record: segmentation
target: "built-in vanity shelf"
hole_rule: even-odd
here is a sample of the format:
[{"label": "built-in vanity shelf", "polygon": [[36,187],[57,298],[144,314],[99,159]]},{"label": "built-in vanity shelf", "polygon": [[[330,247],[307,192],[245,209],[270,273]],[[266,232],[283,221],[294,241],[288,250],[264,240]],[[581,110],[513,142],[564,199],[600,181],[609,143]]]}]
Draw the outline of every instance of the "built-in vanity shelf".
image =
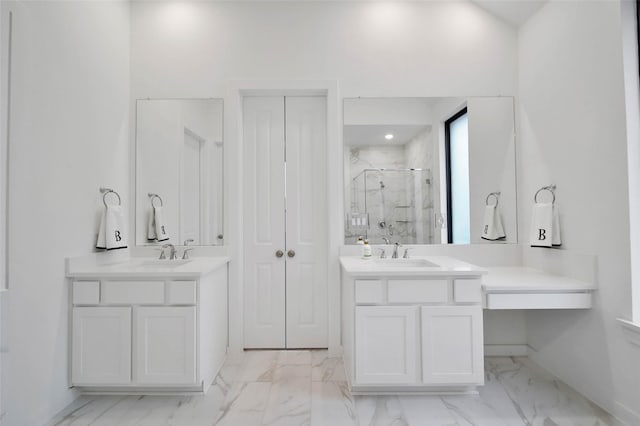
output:
[{"label": "built-in vanity shelf", "polygon": [[86,393],[162,393],[206,392],[225,359],[227,344],[227,258],[199,258],[186,261],[159,261],[150,259],[133,258],[113,263],[94,264],[89,261],[69,259],[67,266],[67,275],[70,279],[71,331],[70,384]]},{"label": "built-in vanity shelf", "polygon": [[495,310],[518,309],[588,309],[592,307],[592,295],[596,288],[594,284],[572,278],[546,273],[536,269],[524,267],[486,267],[488,273],[482,277],[483,304],[484,308]]},{"label": "built-in vanity shelf", "polygon": [[482,298],[480,278],[484,270],[452,258],[438,256],[410,259],[364,259],[347,256],[340,258],[342,266],[342,332],[345,367],[351,390],[354,394],[415,393],[456,393],[473,391],[476,386],[484,383]]}]

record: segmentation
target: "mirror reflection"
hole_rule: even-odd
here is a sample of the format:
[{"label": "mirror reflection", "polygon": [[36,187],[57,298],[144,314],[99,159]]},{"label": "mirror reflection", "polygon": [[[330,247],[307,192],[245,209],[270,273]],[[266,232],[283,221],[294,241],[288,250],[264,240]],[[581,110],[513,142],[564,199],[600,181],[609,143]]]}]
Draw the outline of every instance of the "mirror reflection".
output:
[{"label": "mirror reflection", "polygon": [[514,110],[513,97],[482,97],[450,98],[361,98],[344,100],[345,244],[356,244],[359,237],[366,238],[373,244],[399,243],[404,244],[480,243],[517,242]]},{"label": "mirror reflection", "polygon": [[176,245],[188,243],[195,245],[220,245],[224,243],[223,226],[223,101],[219,99],[145,99],[137,101],[136,116],[136,206],[135,210],[136,244],[141,245],[171,243]]}]

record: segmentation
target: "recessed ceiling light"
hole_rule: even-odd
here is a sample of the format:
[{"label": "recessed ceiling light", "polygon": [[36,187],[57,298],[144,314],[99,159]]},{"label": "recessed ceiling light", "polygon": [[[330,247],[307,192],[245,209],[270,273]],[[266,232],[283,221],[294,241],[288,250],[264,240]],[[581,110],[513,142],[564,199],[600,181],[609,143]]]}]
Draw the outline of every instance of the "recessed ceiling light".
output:
[{"label": "recessed ceiling light", "polygon": [[389,133],[390,134],[387,134],[384,136],[386,140],[392,140],[394,137],[394,135]]}]

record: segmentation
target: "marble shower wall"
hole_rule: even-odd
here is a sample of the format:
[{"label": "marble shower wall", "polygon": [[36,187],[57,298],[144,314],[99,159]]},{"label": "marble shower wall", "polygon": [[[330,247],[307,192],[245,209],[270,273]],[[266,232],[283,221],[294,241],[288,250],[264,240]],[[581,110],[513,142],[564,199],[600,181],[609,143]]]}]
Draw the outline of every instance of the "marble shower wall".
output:
[{"label": "marble shower wall", "polygon": [[369,225],[367,229],[352,228],[347,217],[345,233],[346,244],[353,243],[357,236],[362,235],[373,244],[379,244],[384,242],[383,238],[387,238],[393,242],[397,241],[404,244],[429,243],[433,242],[433,228],[431,221],[433,210],[432,177],[430,171],[393,171],[398,169],[417,168],[432,169],[433,161],[431,130],[427,129],[403,146],[389,146],[381,145],[375,146],[345,147],[345,155],[349,160],[349,173],[348,180],[351,184],[348,204],[351,213],[369,213]]}]

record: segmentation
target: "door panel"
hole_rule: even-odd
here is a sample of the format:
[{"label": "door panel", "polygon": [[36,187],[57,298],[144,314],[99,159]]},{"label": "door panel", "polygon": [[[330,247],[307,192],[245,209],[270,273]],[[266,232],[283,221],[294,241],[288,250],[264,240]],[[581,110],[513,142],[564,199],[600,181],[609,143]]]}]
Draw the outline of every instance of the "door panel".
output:
[{"label": "door panel", "polygon": [[196,384],[196,344],[195,307],[135,307],[135,327],[136,333],[134,382],[139,385],[150,384]]},{"label": "door panel", "polygon": [[185,129],[184,136],[184,141],[182,153],[182,160],[180,190],[181,197],[180,210],[180,233],[178,237],[179,243],[188,239],[193,239],[196,245],[201,244],[200,236],[201,186],[200,176],[201,172],[200,168],[201,158],[201,142],[190,132]]},{"label": "door panel", "polygon": [[75,307],[73,311],[72,362],[72,384],[77,385],[116,384],[127,384],[131,382],[131,307]]},{"label": "door panel", "polygon": [[417,306],[358,306],[355,313],[356,331],[355,353],[356,359],[356,382],[363,384],[411,384],[417,382]]},{"label": "door panel", "polygon": [[[327,295],[326,144],[326,99],[319,97],[245,97],[244,102],[244,150],[246,177],[244,189],[245,301],[245,348],[307,348],[327,346]],[[283,257],[275,257],[278,250],[283,250]]]},{"label": "door panel", "polygon": [[288,256],[290,250],[295,251],[295,256],[287,258],[286,276],[287,348],[300,348],[327,347],[328,341],[327,312],[327,243],[326,146],[326,97],[287,97],[285,101],[286,107],[286,247]]},{"label": "door panel", "polygon": [[433,384],[483,384],[483,334],[482,311],[480,306],[421,306],[422,354],[423,382]]},{"label": "door panel", "polygon": [[243,201],[244,207],[244,348],[285,348],[285,257],[275,257],[276,250],[285,250],[284,145],[284,97],[246,97],[243,102],[243,111],[244,164],[245,176]]}]

